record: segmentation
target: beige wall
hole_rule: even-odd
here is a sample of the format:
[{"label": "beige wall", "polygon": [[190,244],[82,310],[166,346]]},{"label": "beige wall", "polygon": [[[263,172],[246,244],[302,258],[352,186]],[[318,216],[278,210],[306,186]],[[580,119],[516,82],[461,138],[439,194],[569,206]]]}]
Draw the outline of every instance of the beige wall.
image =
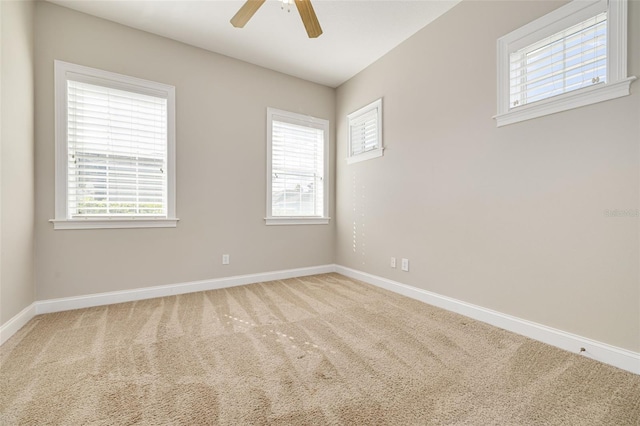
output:
[{"label": "beige wall", "polygon": [[0,6],[0,19],[1,23],[0,38],[1,50],[0,93],[1,127],[0,146],[1,154],[0,205],[0,325],[5,323],[34,301],[34,281],[33,277],[34,259],[34,145],[33,130],[34,108],[33,57],[33,2],[13,2],[1,1]]},{"label": "beige wall", "polygon": [[[639,221],[637,217],[604,217],[606,209],[639,209],[640,82],[633,83],[631,96],[496,129],[492,116],[496,113],[496,39],[563,4],[551,2],[469,2],[462,3],[337,89],[337,263],[630,350],[640,351]],[[346,166],[346,114],[380,97],[384,97],[384,157]],[[640,2],[629,3],[629,73],[640,77]],[[410,273],[389,267],[390,256],[410,258]]]},{"label": "beige wall", "polygon": [[[266,184],[266,107],[273,107],[327,119],[334,123],[335,90],[324,87],[47,3],[38,3],[36,10],[36,250],[37,257],[36,284],[38,300],[104,292],[333,263],[334,225],[290,226],[265,226]],[[174,85],[177,100],[177,214],[180,219],[177,229],[78,230],[54,231],[48,220],[54,217],[54,114],[53,63],[57,59]],[[231,255],[231,265],[220,265],[223,252]],[[334,213],[332,197],[329,212]],[[335,144],[331,135],[331,153]]]}]

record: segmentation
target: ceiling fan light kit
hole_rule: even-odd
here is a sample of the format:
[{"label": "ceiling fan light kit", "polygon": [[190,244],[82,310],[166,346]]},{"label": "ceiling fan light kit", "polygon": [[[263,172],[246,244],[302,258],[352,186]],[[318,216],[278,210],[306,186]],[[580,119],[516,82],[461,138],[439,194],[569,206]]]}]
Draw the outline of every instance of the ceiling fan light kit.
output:
[{"label": "ceiling fan light kit", "polygon": [[[322,30],[310,0],[293,0],[300,15],[309,38],[317,38],[322,34]],[[240,28],[244,27],[251,18],[266,0],[247,0],[234,16],[229,20],[234,27]],[[292,0],[282,0],[282,7],[284,10],[284,3],[287,3],[287,8],[290,12],[290,5]]]}]

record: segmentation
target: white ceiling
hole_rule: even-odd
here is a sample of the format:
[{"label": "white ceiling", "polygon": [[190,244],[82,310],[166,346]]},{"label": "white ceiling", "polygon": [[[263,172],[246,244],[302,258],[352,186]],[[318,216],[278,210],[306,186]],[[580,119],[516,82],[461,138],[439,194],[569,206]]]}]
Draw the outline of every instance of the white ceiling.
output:
[{"label": "white ceiling", "polygon": [[243,29],[235,28],[228,21],[243,4],[244,0],[95,0],[91,1],[65,0],[47,0],[53,3],[235,58],[267,68],[332,87],[337,87],[457,4],[461,0],[313,0],[313,5],[324,33],[317,39],[308,39],[295,5],[287,12],[279,0],[267,0]]}]

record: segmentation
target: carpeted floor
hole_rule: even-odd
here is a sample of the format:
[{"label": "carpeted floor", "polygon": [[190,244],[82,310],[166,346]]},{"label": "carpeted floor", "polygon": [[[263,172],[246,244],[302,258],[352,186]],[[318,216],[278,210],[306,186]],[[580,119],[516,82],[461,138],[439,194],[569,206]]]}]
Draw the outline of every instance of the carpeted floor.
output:
[{"label": "carpeted floor", "polygon": [[640,376],[623,371],[336,274],[329,274],[37,316],[0,348],[0,424],[127,425],[133,424],[308,425],[640,425]]}]

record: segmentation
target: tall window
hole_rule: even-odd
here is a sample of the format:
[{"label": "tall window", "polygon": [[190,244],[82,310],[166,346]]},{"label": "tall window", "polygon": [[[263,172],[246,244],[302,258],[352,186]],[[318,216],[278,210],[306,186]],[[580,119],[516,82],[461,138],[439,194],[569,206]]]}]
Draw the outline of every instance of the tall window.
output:
[{"label": "tall window", "polygon": [[328,186],[327,182],[328,166],[328,149],[329,121],[270,108],[267,109],[268,142],[267,187],[267,214],[266,223],[270,225],[291,224],[315,224],[328,223]]},{"label": "tall window", "polygon": [[56,176],[56,218],[53,222],[57,229],[78,228],[175,226],[174,113],[174,87],[71,64],[56,61],[56,115],[57,123],[56,146],[57,153]]},{"label": "tall window", "polygon": [[498,126],[509,124],[628,95],[631,83],[636,77],[627,77],[627,0],[576,0],[500,38],[498,42],[498,113],[495,118]]}]

